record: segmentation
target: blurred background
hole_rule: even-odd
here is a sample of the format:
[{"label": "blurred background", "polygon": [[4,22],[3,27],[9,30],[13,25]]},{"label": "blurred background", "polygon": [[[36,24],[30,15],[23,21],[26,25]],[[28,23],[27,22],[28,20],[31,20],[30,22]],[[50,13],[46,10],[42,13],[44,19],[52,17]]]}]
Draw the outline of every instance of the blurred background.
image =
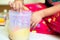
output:
[{"label": "blurred background", "polygon": [[[8,17],[8,12],[10,8],[9,3],[8,5],[9,1],[13,2],[15,0],[0,0],[0,34],[3,34],[8,40],[8,31],[7,33],[8,29],[8,18],[7,15]],[[45,0],[24,0],[24,3],[27,4],[34,2],[34,3],[37,2],[45,3]],[[4,37],[3,39],[5,40]],[[1,36],[0,35],[0,37],[1,37]],[[2,40],[2,39],[1,38],[1,40]]]}]

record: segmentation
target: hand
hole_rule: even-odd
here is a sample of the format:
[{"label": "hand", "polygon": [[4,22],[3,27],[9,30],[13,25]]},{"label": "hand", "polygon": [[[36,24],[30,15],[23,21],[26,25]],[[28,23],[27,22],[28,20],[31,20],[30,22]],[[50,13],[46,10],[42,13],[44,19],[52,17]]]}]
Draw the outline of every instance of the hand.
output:
[{"label": "hand", "polygon": [[32,15],[31,22],[31,27],[37,26],[37,24],[41,21],[43,16],[42,17],[42,13],[38,12],[34,12]]},{"label": "hand", "polygon": [[24,6],[23,0],[15,0],[13,3],[9,2],[10,7],[14,10],[17,11],[28,10],[30,10],[28,8]]}]

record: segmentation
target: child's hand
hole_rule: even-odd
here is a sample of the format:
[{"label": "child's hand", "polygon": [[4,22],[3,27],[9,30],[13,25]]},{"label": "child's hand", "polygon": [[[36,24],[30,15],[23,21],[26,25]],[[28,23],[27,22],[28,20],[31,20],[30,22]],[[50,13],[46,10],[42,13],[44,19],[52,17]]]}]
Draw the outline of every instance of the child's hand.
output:
[{"label": "child's hand", "polygon": [[31,22],[31,27],[33,27],[37,25],[42,19],[43,16],[42,13],[38,12],[34,12],[32,15]]},{"label": "child's hand", "polygon": [[13,3],[9,2],[10,7],[14,10],[17,11],[27,10],[29,9],[25,7],[23,1],[24,0],[15,0]]}]

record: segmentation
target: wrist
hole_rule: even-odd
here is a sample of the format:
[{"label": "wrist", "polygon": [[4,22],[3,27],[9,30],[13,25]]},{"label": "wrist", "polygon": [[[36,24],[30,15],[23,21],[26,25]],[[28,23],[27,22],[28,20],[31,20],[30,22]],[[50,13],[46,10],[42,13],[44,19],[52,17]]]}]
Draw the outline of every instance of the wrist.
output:
[{"label": "wrist", "polygon": [[40,11],[38,12],[42,19],[43,18],[45,17],[44,12],[45,11]]}]

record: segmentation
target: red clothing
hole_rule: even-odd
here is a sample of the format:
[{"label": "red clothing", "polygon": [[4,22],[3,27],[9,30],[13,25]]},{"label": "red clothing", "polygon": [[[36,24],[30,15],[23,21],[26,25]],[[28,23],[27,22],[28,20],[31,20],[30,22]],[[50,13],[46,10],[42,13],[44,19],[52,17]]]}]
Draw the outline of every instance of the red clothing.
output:
[{"label": "red clothing", "polygon": [[[36,26],[37,27],[33,29],[32,27],[30,31],[32,32],[32,30],[34,30],[38,33],[49,34],[54,34],[54,32],[56,32],[60,33],[60,13],[58,13],[51,16],[47,17],[46,17],[41,20],[41,22],[38,22],[40,23]],[[41,3],[36,3],[38,4],[30,4],[24,5],[28,8],[33,12],[42,10],[46,8],[45,4]]]}]

